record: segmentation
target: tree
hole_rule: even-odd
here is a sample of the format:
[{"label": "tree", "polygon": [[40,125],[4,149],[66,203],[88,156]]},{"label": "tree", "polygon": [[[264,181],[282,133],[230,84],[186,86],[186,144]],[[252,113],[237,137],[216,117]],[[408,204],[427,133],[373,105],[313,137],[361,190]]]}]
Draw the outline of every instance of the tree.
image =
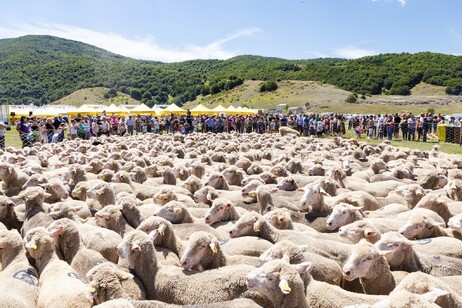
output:
[{"label": "tree", "polygon": [[132,89],[130,92],[130,94],[131,98],[136,100],[140,100],[142,99],[142,95],[140,91],[137,89]]},{"label": "tree", "polygon": [[266,81],[260,85],[259,91],[262,92],[269,92],[274,91],[278,89],[278,86],[276,82],[274,81]]},{"label": "tree", "polygon": [[349,103],[356,103],[357,101],[357,95],[356,93],[352,93],[346,98],[346,102]]}]

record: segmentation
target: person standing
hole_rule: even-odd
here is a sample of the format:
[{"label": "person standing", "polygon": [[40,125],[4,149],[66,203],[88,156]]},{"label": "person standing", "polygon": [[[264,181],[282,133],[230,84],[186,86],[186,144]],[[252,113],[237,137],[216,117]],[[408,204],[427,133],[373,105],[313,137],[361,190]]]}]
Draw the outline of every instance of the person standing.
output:
[{"label": "person standing", "polygon": [[29,132],[30,134],[30,128],[28,124],[29,119],[27,117],[23,116],[21,116],[20,120],[16,125],[16,130],[18,131],[20,139],[22,143],[22,147],[24,147],[29,146],[28,137]]},{"label": "person standing", "polygon": [[2,122],[0,122],[0,149],[5,149],[5,131],[8,127],[9,126]]},{"label": "person standing", "polygon": [[129,135],[132,136],[133,134],[134,122],[131,115],[130,115],[126,121],[127,130]]}]

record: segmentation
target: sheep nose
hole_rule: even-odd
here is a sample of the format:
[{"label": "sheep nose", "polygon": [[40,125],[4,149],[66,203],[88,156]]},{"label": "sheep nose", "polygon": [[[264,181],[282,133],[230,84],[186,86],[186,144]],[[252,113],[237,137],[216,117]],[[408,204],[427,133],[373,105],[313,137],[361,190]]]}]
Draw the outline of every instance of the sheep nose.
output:
[{"label": "sheep nose", "polygon": [[332,222],[327,222],[328,227],[329,226],[332,226]]},{"label": "sheep nose", "polygon": [[346,276],[350,276],[351,272],[350,270],[346,270],[345,272],[344,270],[344,273]]}]

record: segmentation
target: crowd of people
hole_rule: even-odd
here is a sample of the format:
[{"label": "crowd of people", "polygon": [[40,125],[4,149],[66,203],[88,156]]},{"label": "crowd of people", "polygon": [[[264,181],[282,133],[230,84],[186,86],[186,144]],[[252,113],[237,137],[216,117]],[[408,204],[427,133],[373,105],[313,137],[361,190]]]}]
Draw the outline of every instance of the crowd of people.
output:
[{"label": "crowd of people", "polygon": [[[79,115],[74,118],[58,116],[51,118],[43,118],[22,116],[16,125],[23,147],[37,142],[46,143],[55,143],[60,142],[66,138],[73,139],[77,138],[88,139],[93,136],[110,135],[118,135],[123,136],[144,133],[179,133],[186,134],[194,132],[209,132],[216,133],[227,132],[250,133],[277,133],[280,126],[289,126],[299,131],[301,135],[321,137],[327,135],[335,136],[346,134],[346,129],[355,131],[356,138],[361,138],[363,134],[368,138],[385,139],[383,138],[426,142],[428,134],[436,131],[437,124],[444,123],[444,117],[440,115],[422,114],[418,116],[411,114],[404,114],[347,116],[336,114],[300,114],[296,115],[274,114],[242,115],[204,115],[192,116],[188,109],[187,115],[179,115],[173,114],[160,116],[148,115],[136,115],[124,116],[108,115],[104,112],[100,115],[95,116]],[[4,125],[0,125],[0,147],[4,148]]]}]

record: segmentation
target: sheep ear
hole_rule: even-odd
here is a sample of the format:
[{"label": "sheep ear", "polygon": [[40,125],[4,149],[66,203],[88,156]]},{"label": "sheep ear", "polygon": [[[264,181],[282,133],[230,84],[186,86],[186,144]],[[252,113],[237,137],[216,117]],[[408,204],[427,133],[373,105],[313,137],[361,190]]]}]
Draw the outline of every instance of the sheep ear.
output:
[{"label": "sheep ear", "polygon": [[279,188],[275,187],[270,190],[271,193],[275,193],[279,191]]},{"label": "sheep ear", "polygon": [[64,229],[64,227],[62,226],[57,228],[56,228],[49,231],[50,236],[53,237],[57,236],[62,234],[62,232]]},{"label": "sheep ear", "polygon": [[160,233],[158,229],[156,229],[152,231],[149,234],[149,238],[154,242],[157,237],[158,237]]},{"label": "sheep ear", "polygon": [[377,234],[377,230],[375,230],[372,228],[365,228],[364,231],[364,235],[365,237],[369,237],[376,236]]},{"label": "sheep ear", "polygon": [[280,290],[285,294],[289,294],[291,291],[291,287],[290,289],[289,284],[287,280],[285,279],[281,279],[279,285]]},{"label": "sheep ear", "polygon": [[85,165],[84,168],[86,172],[90,172],[93,168],[91,166]]},{"label": "sheep ear", "polygon": [[426,301],[430,303],[434,303],[440,296],[446,296],[450,293],[446,291],[438,288],[431,288],[429,292],[422,294],[421,297]]},{"label": "sheep ear", "polygon": [[312,263],[310,262],[304,262],[291,266],[294,267],[300,275],[301,274],[308,272],[311,269],[312,265]]},{"label": "sheep ear", "polygon": [[284,254],[282,258],[282,261],[286,262],[290,264],[290,258],[289,254]]},{"label": "sheep ear", "polygon": [[48,183],[41,183],[40,182],[39,187],[41,187],[45,189],[50,187],[50,184]]},{"label": "sheep ear", "polygon": [[349,206],[349,211],[352,212],[358,211],[362,209],[364,207],[362,206],[356,207],[352,206],[350,208]]},{"label": "sheep ear", "polygon": [[78,212],[84,207],[80,206],[75,206],[71,208],[73,212]]},{"label": "sheep ear", "polygon": [[209,246],[214,254],[216,254],[218,252],[218,248],[216,243],[215,242],[211,242],[209,245]]},{"label": "sheep ear", "polygon": [[132,252],[140,252],[141,250],[141,248],[138,243],[133,243],[132,246]]},{"label": "sheep ear", "polygon": [[14,169],[11,165],[9,168],[8,166],[8,171],[9,173],[13,173]]},{"label": "sheep ear", "polygon": [[303,187],[301,188],[297,188],[297,190],[295,191],[301,192],[305,192],[305,188]]},{"label": "sheep ear", "polygon": [[174,211],[175,214],[177,215],[181,214],[182,211],[181,208],[175,208]]},{"label": "sheep ear", "polygon": [[101,190],[97,190],[95,191],[96,195],[102,195],[103,193]]},{"label": "sheep ear", "polygon": [[386,256],[393,253],[395,251],[393,250],[380,250],[379,253],[380,256]]},{"label": "sheep ear", "polygon": [[212,201],[213,201],[213,197],[211,193],[209,193],[211,192],[207,193],[206,198],[207,200]]},{"label": "sheep ear", "polygon": [[160,235],[164,236],[165,234],[165,229],[168,227],[164,224],[161,224],[158,228],[158,230],[160,234]]},{"label": "sheep ear", "polygon": [[331,196],[321,187],[320,186],[319,191],[322,195],[329,196]]}]

